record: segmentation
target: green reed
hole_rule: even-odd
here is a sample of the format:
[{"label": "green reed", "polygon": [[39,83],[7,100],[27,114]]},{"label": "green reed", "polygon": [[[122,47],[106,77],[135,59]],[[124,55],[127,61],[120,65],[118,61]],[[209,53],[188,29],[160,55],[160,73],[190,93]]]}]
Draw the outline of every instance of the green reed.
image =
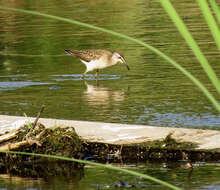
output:
[{"label": "green reed", "polygon": [[[81,22],[60,17],[41,13],[40,12],[18,9],[3,7],[0,6],[0,9],[10,11],[14,11],[38,16],[42,16],[48,18],[54,19],[88,28],[103,32],[122,38],[132,41],[150,50],[158,55],[167,61],[189,78],[193,83],[201,89],[201,90],[212,103],[216,109],[220,112],[220,106],[217,101],[202,83],[195,77],[189,72],[176,62],[165,54],[152,46],[137,39],[109,30]],[[218,79],[215,73],[212,69],[205,57],[196,43],[188,31],[183,22],[178,15],[169,0],[160,0],[161,3],[170,16],[173,21],[193,51],[197,58],[200,62],[203,68],[208,75],[213,84],[219,93],[220,95],[220,84]],[[45,157],[49,158],[65,160],[102,167],[114,170],[119,171],[144,178],[150,180],[168,187],[175,190],[180,190],[180,188],[145,174],[142,174],[134,171],[123,169],[109,165],[92,162],[59,156],[51,155],[30,153],[24,152],[4,151],[0,151],[1,152],[13,154],[20,154],[24,155]],[[210,18],[210,12],[208,9],[208,15],[204,15],[211,31],[216,41],[218,47],[220,47],[219,44],[218,28],[216,28],[215,23],[212,16]],[[211,3],[212,8],[215,12],[218,22],[220,22],[219,10],[214,0],[210,0],[210,5]],[[203,14],[206,14],[207,10],[207,5],[198,1],[202,10]]]},{"label": "green reed", "polygon": [[[187,43],[189,47],[190,47],[200,63],[204,70],[207,74],[212,83],[217,90],[220,96],[220,82],[211,66],[210,65],[208,61],[202,52],[194,39],[190,33],[182,20],[179,16],[175,9],[172,5],[169,0],[160,0],[160,2],[163,7],[166,11],[176,26],[178,30]],[[213,21],[211,16],[209,15],[211,14],[209,10],[210,9],[206,7],[209,6],[204,4],[206,4],[206,0],[197,0],[197,1],[202,9],[203,14],[208,16],[204,17],[207,18],[207,22],[209,23],[211,31],[216,38],[217,39],[216,43],[218,44],[219,41],[219,50],[220,48],[220,37],[219,33],[218,31],[218,27],[215,22],[210,22]],[[217,38],[215,35],[219,35]]]},{"label": "green reed", "polygon": [[217,20],[220,25],[220,10],[218,6],[215,1],[216,0],[209,0],[211,6],[215,14]]},{"label": "green reed", "polygon": [[[115,32],[110,30],[84,23],[66,18],[56,16],[42,13],[34,11],[25,10],[21,9],[9,8],[0,6],[0,9],[8,11],[13,11],[40,16],[47,18],[49,18],[65,22],[78,25],[84,27],[107,33],[117,37],[129,40],[138,44],[150,50],[161,57],[167,61],[177,69],[179,70],[185,75],[197,86],[201,89],[201,90],[211,102],[216,109],[220,112],[220,106],[216,99],[213,96],[201,82],[189,72],[180,65],[175,61],[159,50],[154,47],[147,44],[139,40],[120,33]],[[208,69],[211,70],[210,75],[211,75],[215,76],[210,78],[215,78],[214,83],[216,84],[218,80],[216,78],[214,73],[213,75],[212,69]],[[218,87],[219,91],[220,93],[220,87],[219,89]]]},{"label": "green reed", "polygon": [[166,182],[153,177],[146,174],[142,174],[138,172],[130,170],[124,169],[107,164],[102,164],[94,162],[82,160],[77,159],[73,158],[66,157],[54,155],[42,154],[32,153],[26,152],[8,151],[0,151],[1,153],[12,154],[16,154],[30,156],[44,157],[52,159],[57,159],[61,160],[77,162],[79,163],[91,165],[93,166],[105,168],[121,172],[133,175],[133,176],[137,176],[142,178],[145,179],[155,182],[174,190],[181,190],[181,189],[173,185]]},{"label": "green reed", "polygon": [[[212,14],[208,4],[206,0],[197,0],[197,2],[199,5],[205,19],[214,38],[216,42],[218,48],[220,51],[220,31],[218,26],[215,20],[213,15]],[[214,3],[214,0],[213,1]]]}]

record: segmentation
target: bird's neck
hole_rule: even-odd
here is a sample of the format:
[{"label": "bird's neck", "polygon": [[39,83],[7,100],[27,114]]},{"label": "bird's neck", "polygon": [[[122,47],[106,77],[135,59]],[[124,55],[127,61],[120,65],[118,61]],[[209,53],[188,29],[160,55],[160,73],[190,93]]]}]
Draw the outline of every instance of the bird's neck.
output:
[{"label": "bird's neck", "polygon": [[115,57],[110,56],[109,59],[109,66],[112,66],[117,64],[117,61],[113,58]]}]

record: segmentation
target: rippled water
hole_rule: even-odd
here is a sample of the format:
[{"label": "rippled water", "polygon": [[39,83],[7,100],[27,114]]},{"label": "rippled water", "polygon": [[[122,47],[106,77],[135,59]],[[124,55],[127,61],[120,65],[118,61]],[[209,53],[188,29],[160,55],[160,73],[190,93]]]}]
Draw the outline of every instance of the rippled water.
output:
[{"label": "rippled water", "polygon": [[[220,124],[220,115],[198,88],[193,85],[191,81],[168,63],[147,49],[128,41],[100,32],[63,22],[14,12],[0,11],[0,114],[21,115],[25,112],[28,116],[35,116],[42,104],[46,104],[46,109],[42,117],[112,122],[145,124],[149,125],[174,127],[217,128]],[[141,40],[159,49],[170,56],[202,81],[217,98],[217,93],[213,88],[198,62],[183,40],[170,20],[157,1],[131,1],[119,0],[114,2],[108,1],[85,1],[81,0],[60,2],[48,1],[39,1],[28,3],[24,1],[10,1],[0,0],[0,5],[11,7],[33,10],[77,20],[123,33]],[[88,74],[85,81],[80,78],[80,74],[86,69],[79,60],[65,55],[64,49],[89,49],[94,48],[113,50],[118,50],[123,53],[131,69],[127,71],[123,64],[102,71],[99,81],[95,80],[93,73]],[[174,4],[216,72],[220,77],[220,66],[219,62],[220,56],[205,22],[195,2],[184,0]]]},{"label": "rippled water", "polygon": [[[220,126],[220,115],[196,86],[187,78],[172,66],[150,51],[134,43],[111,36],[107,34],[63,22],[25,14],[0,10],[0,114],[21,115],[25,113],[30,116],[35,116],[40,109],[41,105],[45,103],[46,107],[42,117],[82,120],[128,123],[175,127],[216,128]],[[170,20],[157,1],[135,0],[131,1],[123,0],[112,1],[94,0],[55,1],[51,0],[27,1],[23,0],[17,1],[0,0],[0,5],[10,7],[32,10],[77,20],[116,31],[141,40],[157,48],[171,57],[203,82],[219,101],[219,97],[213,88],[198,62]],[[77,173],[76,177],[70,174],[70,179],[66,176],[60,175],[44,179],[30,179],[7,175],[0,175],[0,188],[9,189],[17,188],[24,189],[82,189],[113,189],[121,180],[129,185],[136,185],[136,189],[167,189],[144,180],[95,168],[85,168],[84,173]],[[181,165],[153,164],[148,163],[141,166],[126,166],[154,176],[186,189],[219,189],[219,167],[218,163],[199,166],[192,171],[188,169],[183,169]],[[195,1],[188,0],[172,1],[178,11],[219,77],[220,77],[220,55]],[[124,54],[127,62],[131,69],[129,72],[122,64],[102,71],[99,80],[95,80],[94,76],[91,72],[86,76],[86,80],[82,80],[80,76],[86,68],[79,60],[65,55],[64,49],[94,49],[118,50]]]},{"label": "rippled water", "polygon": [[[60,163],[53,168],[53,162],[46,166],[44,173],[35,173],[37,168],[40,172],[42,168],[39,163],[35,163],[32,172],[29,164],[25,167],[34,177],[15,174],[18,171],[14,170],[14,174],[4,174],[0,173],[0,188],[5,190],[16,189],[26,189],[37,190],[50,189],[57,190],[62,189],[73,190],[95,190],[118,189],[140,190],[144,189],[151,190],[167,190],[168,188],[151,181],[141,178],[129,175],[123,173],[95,167],[85,167],[83,171],[78,169],[78,170],[71,169],[71,164],[66,163],[64,164]],[[118,165],[116,166],[124,168],[153,176],[172,184],[175,185],[184,190],[220,190],[220,181],[219,164],[207,163],[197,163],[194,169],[187,168],[187,164],[183,162],[171,162],[173,163],[165,162],[160,163],[150,162],[143,164],[138,164]]]}]

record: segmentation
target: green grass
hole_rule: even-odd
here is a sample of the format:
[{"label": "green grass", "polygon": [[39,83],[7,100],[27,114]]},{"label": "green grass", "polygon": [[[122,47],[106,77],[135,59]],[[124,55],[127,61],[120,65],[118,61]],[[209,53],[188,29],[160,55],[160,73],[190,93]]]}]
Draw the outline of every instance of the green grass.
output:
[{"label": "green grass", "polygon": [[[8,11],[14,11],[22,13],[35,15],[53,19],[69,23],[92,29],[106,33],[121,38],[126,39],[142,46],[150,50],[161,57],[169,63],[179,70],[191,80],[195,85],[201,89],[201,90],[206,96],[217,110],[220,112],[220,106],[216,99],[214,97],[200,81],[189,72],[185,69],[179,64],[175,61],[162,52],[152,46],[149,45],[137,39],[130,37],[126,35],[122,34],[106,29],[77,21],[66,18],[56,16],[42,13],[39,12],[20,9],[10,8],[0,6],[0,9]],[[199,54],[198,57],[202,57],[202,64],[205,70],[207,70],[209,77],[217,89],[220,94],[220,87],[219,82],[214,72],[203,55],[199,49],[197,52]],[[165,1],[161,0],[161,1],[164,5],[168,3],[164,3],[170,1]],[[196,49],[198,49],[197,45],[195,45],[192,41],[193,47],[194,45]],[[189,35],[188,36],[189,38],[191,39]]]},{"label": "green grass", "polygon": [[[33,126],[31,122],[31,121],[28,120],[26,123],[29,129],[31,129]],[[28,117],[26,113],[24,113],[24,117],[27,118],[28,118]]]}]

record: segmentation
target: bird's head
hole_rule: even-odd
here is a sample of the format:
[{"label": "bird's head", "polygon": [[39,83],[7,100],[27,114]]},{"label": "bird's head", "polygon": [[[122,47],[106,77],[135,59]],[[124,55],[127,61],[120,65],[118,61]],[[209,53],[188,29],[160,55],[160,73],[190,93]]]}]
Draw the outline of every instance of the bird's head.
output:
[{"label": "bird's head", "polygon": [[124,56],[120,53],[116,51],[116,52],[113,53],[112,58],[116,64],[117,63],[119,62],[125,64],[128,70],[130,70],[129,66],[128,65],[125,60]]}]

